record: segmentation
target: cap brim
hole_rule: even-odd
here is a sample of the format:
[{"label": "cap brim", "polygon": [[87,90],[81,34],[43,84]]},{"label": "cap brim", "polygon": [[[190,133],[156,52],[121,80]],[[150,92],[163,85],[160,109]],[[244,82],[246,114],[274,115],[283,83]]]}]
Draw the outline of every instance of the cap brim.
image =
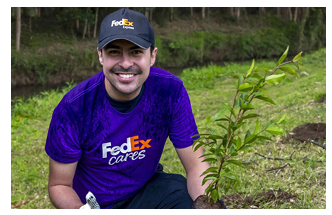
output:
[{"label": "cap brim", "polygon": [[135,35],[117,35],[115,36],[111,36],[107,37],[101,41],[100,41],[98,45],[98,49],[100,50],[106,46],[109,43],[115,40],[124,39],[129,41],[144,49],[148,49],[152,44],[141,38]]}]

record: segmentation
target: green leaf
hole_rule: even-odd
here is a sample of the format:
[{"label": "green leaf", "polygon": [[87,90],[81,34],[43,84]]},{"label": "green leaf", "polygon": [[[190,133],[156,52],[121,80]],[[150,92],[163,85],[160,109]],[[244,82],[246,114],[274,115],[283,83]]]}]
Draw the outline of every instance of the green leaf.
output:
[{"label": "green leaf", "polygon": [[251,135],[250,135],[247,137],[246,137],[244,142],[245,144],[250,143],[256,140],[257,136],[258,135],[253,134]]},{"label": "green leaf", "polygon": [[243,80],[244,79],[242,75],[239,75],[238,83],[237,87],[239,87]]},{"label": "green leaf", "polygon": [[209,167],[208,169],[203,172],[200,176],[202,176],[208,173],[217,173],[218,172],[218,168],[216,167]]},{"label": "green leaf", "polygon": [[256,96],[255,97],[255,98],[268,102],[272,104],[276,104],[271,98],[262,96],[263,95],[258,95]]},{"label": "green leaf", "polygon": [[256,73],[254,73],[249,77],[254,78],[258,80],[262,79],[262,77]]},{"label": "green leaf", "polygon": [[236,176],[230,173],[225,173],[227,174],[223,174],[222,176],[233,180],[236,180]]},{"label": "green leaf", "polygon": [[238,90],[243,92],[250,91],[251,90],[253,86],[251,84],[247,83],[245,83],[241,84],[238,88]]},{"label": "green leaf", "polygon": [[206,138],[211,139],[215,141],[218,139],[223,139],[223,137],[218,135],[211,135]]},{"label": "green leaf", "polygon": [[218,197],[218,193],[216,189],[213,189],[211,193],[211,197],[215,203],[216,201],[217,203]]},{"label": "green leaf", "polygon": [[235,152],[230,154],[232,155],[230,156],[237,156],[239,154]]},{"label": "green leaf", "polygon": [[216,121],[220,116],[222,114],[228,109],[226,108],[224,108],[221,110],[216,114],[215,115],[213,118],[213,121]]},{"label": "green leaf", "polygon": [[253,105],[249,103],[249,105],[247,102],[245,105],[244,103],[241,107],[241,109],[245,109],[243,110],[250,109],[254,109],[254,106]]},{"label": "green leaf", "polygon": [[210,122],[211,118],[211,116],[209,114],[206,118],[206,124],[208,124]]},{"label": "green leaf", "polygon": [[223,128],[227,131],[228,130],[225,126],[221,124],[218,124],[216,125]]},{"label": "green leaf", "polygon": [[231,154],[235,152],[235,148],[233,143],[230,147],[229,152]]},{"label": "green leaf", "polygon": [[249,114],[247,115],[242,117],[241,119],[247,119],[257,117],[261,115],[255,114]]},{"label": "green leaf", "polygon": [[205,177],[204,178],[202,181],[202,185],[203,185],[209,180],[211,180],[216,181],[217,179],[217,174],[210,174]]},{"label": "green leaf", "polygon": [[252,146],[250,145],[245,145],[239,150],[237,151],[242,151]]},{"label": "green leaf", "polygon": [[286,114],[284,114],[282,118],[276,123],[279,124],[285,120]]},{"label": "green leaf", "polygon": [[232,126],[232,130],[235,131],[236,130],[244,124],[245,124],[245,122],[242,122],[238,123],[236,125]]},{"label": "green leaf", "polygon": [[283,73],[283,74],[278,75],[274,75],[268,76],[265,80],[266,83],[270,85],[276,85],[283,81],[286,76],[287,75]]},{"label": "green leaf", "polygon": [[271,134],[279,135],[284,133],[284,131],[280,126],[276,125],[275,126],[271,126],[266,129],[266,131],[270,133]]},{"label": "green leaf", "polygon": [[229,121],[229,117],[225,118],[221,118],[214,121]]},{"label": "green leaf", "polygon": [[200,140],[204,138],[201,137],[199,138],[194,141],[193,145],[194,147],[196,143],[197,145],[197,141],[198,142],[202,141]]},{"label": "green leaf", "polygon": [[257,118],[256,123],[254,134],[257,134],[259,130],[259,122]]},{"label": "green leaf", "polygon": [[233,160],[230,159],[226,160],[224,165],[228,164],[227,163],[236,165],[241,167],[245,167],[244,166],[240,161],[236,160]]},{"label": "green leaf", "polygon": [[241,146],[242,145],[242,141],[240,137],[238,137],[236,144],[236,149],[239,149]]},{"label": "green leaf", "polygon": [[288,46],[286,50],[280,58],[277,63],[277,66],[281,64],[285,59],[287,57],[289,46]]},{"label": "green leaf", "polygon": [[215,158],[207,158],[202,161],[203,162],[215,162],[218,160]]},{"label": "green leaf", "polygon": [[298,76],[299,78],[299,76],[295,71],[295,70],[289,67],[280,67],[279,69],[289,74]]},{"label": "green leaf", "polygon": [[251,134],[250,130],[247,130],[246,134],[244,139],[247,139]]},{"label": "green leaf", "polygon": [[273,140],[265,136],[257,136],[257,139],[267,140],[271,141]]},{"label": "green leaf", "polygon": [[206,144],[206,143],[201,141],[200,143],[195,146],[194,151],[195,151],[201,147],[201,146]]},{"label": "green leaf", "polygon": [[299,60],[301,57],[302,52],[301,52],[293,58],[293,62],[295,62],[299,61]]},{"label": "green leaf", "polygon": [[254,58],[253,60],[249,70],[248,69],[246,77],[248,77],[251,73],[254,68],[255,60]]}]

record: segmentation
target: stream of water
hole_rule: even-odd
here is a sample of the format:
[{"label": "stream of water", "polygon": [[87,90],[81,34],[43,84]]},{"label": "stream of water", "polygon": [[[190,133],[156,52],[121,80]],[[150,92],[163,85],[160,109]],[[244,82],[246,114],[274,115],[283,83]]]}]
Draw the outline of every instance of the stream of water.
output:
[{"label": "stream of water", "polygon": [[[53,85],[40,85],[24,86],[16,87],[11,89],[11,99],[13,99],[16,97],[22,97],[25,99],[27,99],[36,95],[40,94],[40,92],[48,91],[51,90],[59,88],[60,89],[68,85],[65,84],[67,83],[59,83],[61,84]],[[168,68],[164,69],[166,70],[177,76],[179,76],[182,72],[184,68]],[[78,81],[74,80],[74,83],[79,83],[82,81]]]}]

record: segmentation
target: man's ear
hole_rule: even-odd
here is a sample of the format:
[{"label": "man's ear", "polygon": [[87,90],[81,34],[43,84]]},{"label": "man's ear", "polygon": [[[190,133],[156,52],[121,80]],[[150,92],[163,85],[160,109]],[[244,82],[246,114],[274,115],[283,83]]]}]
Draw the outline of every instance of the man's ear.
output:
[{"label": "man's ear", "polygon": [[98,49],[98,46],[97,49],[98,54],[99,58],[99,61],[102,66],[103,64],[102,51]]},{"label": "man's ear", "polygon": [[156,60],[157,51],[158,51],[157,47],[155,47],[153,51],[151,53],[151,57],[150,66],[153,66]]}]

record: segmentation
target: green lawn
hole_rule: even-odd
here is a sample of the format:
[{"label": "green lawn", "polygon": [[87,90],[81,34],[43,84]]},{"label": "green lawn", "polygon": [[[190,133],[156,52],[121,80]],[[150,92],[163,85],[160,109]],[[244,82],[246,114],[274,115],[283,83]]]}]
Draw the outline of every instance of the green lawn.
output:
[{"label": "green lawn", "polygon": [[[271,137],[273,141],[268,141],[251,148],[245,153],[238,155],[246,164],[244,169],[233,168],[240,174],[242,185],[236,190],[231,190],[230,193],[240,193],[244,195],[253,195],[268,189],[280,189],[299,196],[294,204],[289,202],[283,203],[272,202],[260,205],[260,208],[326,208],[326,162],[317,162],[326,160],[326,151],[322,148],[309,143],[303,143],[293,140],[284,141],[281,137]],[[47,183],[48,179],[48,158],[44,149],[48,128],[53,110],[63,96],[73,85],[62,90],[51,91],[24,101],[17,97],[11,110],[11,201],[12,207],[24,202],[18,208],[54,208],[48,197]],[[303,56],[303,65],[296,73],[301,74],[299,78],[291,77],[293,84],[282,84],[266,88],[266,94],[272,98],[278,105],[273,105],[263,102],[257,102],[253,105],[257,108],[251,112],[260,113],[262,122],[275,118],[279,119],[286,113],[286,121],[283,125],[285,130],[290,131],[297,126],[309,122],[326,122],[326,103],[319,103],[315,102],[326,92],[326,48]],[[204,132],[205,118],[209,115],[214,116],[223,106],[224,102],[231,103],[234,96],[238,73],[244,75],[249,68],[251,61],[241,63],[231,63],[219,68],[205,68],[191,70],[191,77],[185,74],[181,77],[187,87],[199,132]],[[184,170],[169,139],[165,147],[161,162],[166,172],[185,174]],[[261,67],[274,68],[276,62],[256,60],[256,66]],[[256,153],[273,158],[289,158],[293,153],[292,160],[269,160],[261,157]],[[280,170],[267,172],[267,170],[285,165],[287,162],[291,165]],[[244,129],[251,128],[250,124]],[[231,204],[226,206],[232,208]]]}]

